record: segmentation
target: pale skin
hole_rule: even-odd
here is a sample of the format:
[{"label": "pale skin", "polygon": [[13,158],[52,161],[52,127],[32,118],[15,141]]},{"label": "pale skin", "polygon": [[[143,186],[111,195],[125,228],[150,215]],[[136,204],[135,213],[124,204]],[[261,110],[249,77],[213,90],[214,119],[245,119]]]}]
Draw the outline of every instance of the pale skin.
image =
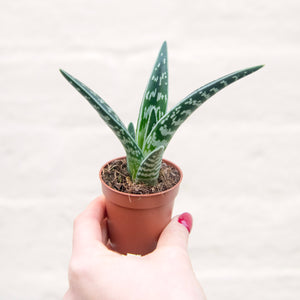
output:
[{"label": "pale skin", "polygon": [[151,300],[155,299],[170,300],[202,300],[206,299],[201,287],[194,274],[187,250],[189,231],[185,226],[178,222],[178,216],[174,217],[161,235],[155,251],[142,257],[129,255],[125,256],[112,251],[107,246],[108,239],[105,218],[105,204],[104,197],[100,196],[90,203],[86,209],[75,219],[74,223],[72,256],[69,267],[69,288],[65,295],[64,300]]}]

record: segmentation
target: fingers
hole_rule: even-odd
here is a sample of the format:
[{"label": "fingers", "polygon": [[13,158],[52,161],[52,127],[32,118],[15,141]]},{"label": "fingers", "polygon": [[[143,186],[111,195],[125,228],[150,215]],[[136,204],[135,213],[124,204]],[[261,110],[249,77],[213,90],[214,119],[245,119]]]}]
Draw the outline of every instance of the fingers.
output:
[{"label": "fingers", "polygon": [[76,218],[74,222],[73,237],[73,252],[80,251],[94,245],[98,241],[100,245],[104,245],[107,241],[106,227],[105,222],[105,206],[104,197],[100,196],[90,203],[84,211]]},{"label": "fingers", "polygon": [[71,294],[71,292],[69,289],[65,294],[63,298],[63,300],[71,300],[73,298]]},{"label": "fingers", "polygon": [[159,249],[167,246],[168,247],[177,247],[181,248],[185,251],[187,249],[189,234],[191,230],[192,226],[192,216],[188,213],[184,213],[179,216],[174,217],[164,230],[161,235],[158,242],[157,249]]},{"label": "fingers", "polygon": [[108,231],[107,218],[104,218],[101,223],[100,226],[101,226],[102,236],[102,243],[105,245],[107,245],[108,241]]}]

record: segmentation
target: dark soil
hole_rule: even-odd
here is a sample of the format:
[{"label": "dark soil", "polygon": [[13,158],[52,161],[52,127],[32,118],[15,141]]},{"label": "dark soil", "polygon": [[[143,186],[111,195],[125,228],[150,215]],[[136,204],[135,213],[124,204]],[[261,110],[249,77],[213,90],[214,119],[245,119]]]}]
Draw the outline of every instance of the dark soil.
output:
[{"label": "dark soil", "polygon": [[132,182],[128,173],[126,159],[119,159],[112,162],[105,167],[102,172],[102,177],[105,183],[112,188],[122,192],[134,194],[151,194],[161,192],[171,188],[180,180],[180,175],[177,169],[163,162],[158,180],[158,183],[154,186],[150,186],[145,184],[137,183]]}]

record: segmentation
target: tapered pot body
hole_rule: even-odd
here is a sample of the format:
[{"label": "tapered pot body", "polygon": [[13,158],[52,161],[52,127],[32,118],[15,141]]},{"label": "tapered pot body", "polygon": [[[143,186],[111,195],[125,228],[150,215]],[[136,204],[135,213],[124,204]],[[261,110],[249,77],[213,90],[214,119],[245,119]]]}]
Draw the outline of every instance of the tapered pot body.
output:
[{"label": "tapered pot body", "polygon": [[108,231],[112,249],[122,254],[132,253],[131,254],[145,255],[151,252],[156,248],[157,242],[162,231],[171,220],[175,197],[177,195],[182,178],[182,172],[179,167],[167,160],[162,160],[167,164],[176,168],[180,175],[180,180],[175,186],[165,191],[152,194],[130,194],[118,191],[108,186],[103,180],[101,174],[106,165],[114,161],[114,159],[103,166],[100,171],[100,178],[102,185],[102,191],[105,197],[108,222]]}]

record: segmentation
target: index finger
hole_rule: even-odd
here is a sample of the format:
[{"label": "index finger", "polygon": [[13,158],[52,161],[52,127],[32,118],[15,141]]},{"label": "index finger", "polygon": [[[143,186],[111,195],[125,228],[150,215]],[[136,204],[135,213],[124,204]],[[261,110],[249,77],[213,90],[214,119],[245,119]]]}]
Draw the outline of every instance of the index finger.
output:
[{"label": "index finger", "polygon": [[73,235],[73,252],[79,251],[90,247],[95,245],[95,242],[99,242],[99,244],[104,246],[103,241],[101,224],[106,215],[104,198],[103,196],[99,196],[89,204],[85,210],[76,218],[74,222]]}]

